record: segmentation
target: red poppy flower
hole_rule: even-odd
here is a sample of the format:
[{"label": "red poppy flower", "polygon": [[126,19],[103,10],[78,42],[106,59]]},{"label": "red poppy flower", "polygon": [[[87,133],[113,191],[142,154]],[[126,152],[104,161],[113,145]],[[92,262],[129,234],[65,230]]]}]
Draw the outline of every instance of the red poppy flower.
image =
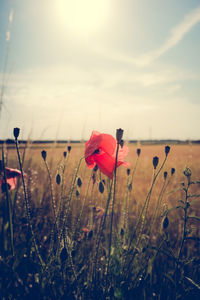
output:
[{"label": "red poppy flower", "polygon": [[[7,180],[7,184],[8,184],[10,190],[16,189],[15,188],[17,184],[17,178],[21,177],[21,172],[19,170],[6,167],[5,166],[5,171]],[[1,187],[5,182],[3,176],[3,171],[1,167],[0,172],[0,181]],[[27,175],[25,174],[24,174],[25,176]]]},{"label": "red poppy flower", "polygon": [[[113,178],[113,174],[115,167],[115,162],[117,146],[117,142],[115,138],[112,136],[108,134],[102,134],[96,131],[93,131],[89,141],[86,142],[85,147],[85,159],[86,163],[89,168],[94,168],[96,164],[97,165],[102,173],[103,173],[112,179]],[[124,161],[124,157],[127,156],[128,152],[128,147],[124,146],[123,145],[123,149],[120,145],[119,148],[117,163],[117,167],[121,165],[123,165],[128,166],[129,164],[128,163]]]}]

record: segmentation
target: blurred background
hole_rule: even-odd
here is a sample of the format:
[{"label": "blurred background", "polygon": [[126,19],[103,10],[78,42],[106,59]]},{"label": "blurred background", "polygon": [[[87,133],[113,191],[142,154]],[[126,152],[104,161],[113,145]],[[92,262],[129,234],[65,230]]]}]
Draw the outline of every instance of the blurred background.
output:
[{"label": "blurred background", "polygon": [[0,139],[12,138],[13,127],[21,127],[21,139],[88,139],[92,130],[113,134],[118,127],[124,128],[124,139],[190,139],[195,140],[199,139],[200,117],[200,58],[200,5],[198,1],[179,0],[175,1],[145,0],[35,0],[0,0],[0,135]]}]

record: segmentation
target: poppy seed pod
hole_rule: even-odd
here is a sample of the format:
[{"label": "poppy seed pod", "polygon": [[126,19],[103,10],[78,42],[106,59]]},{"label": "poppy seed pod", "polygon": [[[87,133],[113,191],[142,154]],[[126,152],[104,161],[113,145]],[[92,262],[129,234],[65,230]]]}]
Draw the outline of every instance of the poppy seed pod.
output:
[{"label": "poppy seed pod", "polygon": [[97,163],[93,169],[94,172],[97,172],[98,168],[98,167]]},{"label": "poppy seed pod", "polygon": [[71,150],[71,146],[67,146],[69,147],[67,148],[69,153]]},{"label": "poppy seed pod", "polygon": [[15,139],[17,139],[19,135],[20,131],[20,128],[15,128],[14,127],[13,132]]},{"label": "poppy seed pod", "polygon": [[175,172],[175,168],[171,168],[171,174],[172,176]]},{"label": "poppy seed pod", "polygon": [[139,147],[137,150],[137,154],[139,157],[141,153],[141,149]]},{"label": "poppy seed pod", "polygon": [[99,183],[99,192],[102,193],[104,192],[104,185],[101,180]]},{"label": "poppy seed pod", "polygon": [[61,177],[59,173],[58,173],[56,177],[56,183],[59,185],[61,182]]},{"label": "poppy seed pod", "polygon": [[47,153],[44,149],[41,153],[42,157],[44,160],[45,162],[47,155]]},{"label": "poppy seed pod", "polygon": [[120,128],[116,130],[116,137],[118,144],[120,144],[123,136],[123,130]]},{"label": "poppy seed pod", "polygon": [[128,186],[128,190],[131,191],[132,191],[132,184],[131,182]]},{"label": "poppy seed pod", "polygon": [[80,188],[82,185],[82,181],[80,177],[79,176],[77,180],[77,184]]},{"label": "poppy seed pod", "polygon": [[164,218],[163,224],[163,228],[164,230],[167,229],[167,228],[169,224],[169,220],[167,216]]},{"label": "poppy seed pod", "polygon": [[169,153],[170,151],[170,146],[165,146],[165,151],[166,157]]},{"label": "poppy seed pod", "polygon": [[159,159],[156,155],[153,159],[153,164],[155,170],[158,164],[159,160]]},{"label": "poppy seed pod", "polygon": [[79,197],[80,195],[80,193],[77,189],[76,191],[76,197]]},{"label": "poppy seed pod", "polygon": [[122,229],[121,227],[120,233],[121,237],[123,237],[125,232],[124,231],[123,227]]},{"label": "poppy seed pod", "polygon": [[123,148],[124,144],[124,140],[121,140],[120,143],[121,148]]}]

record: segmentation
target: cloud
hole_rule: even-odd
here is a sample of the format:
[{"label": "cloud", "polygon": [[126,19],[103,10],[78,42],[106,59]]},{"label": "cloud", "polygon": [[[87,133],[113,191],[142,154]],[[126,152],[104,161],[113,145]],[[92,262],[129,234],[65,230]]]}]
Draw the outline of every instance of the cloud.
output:
[{"label": "cloud", "polygon": [[139,66],[143,66],[147,65],[151,63],[169,50],[178,44],[184,37],[196,24],[200,22],[200,6],[198,6],[198,7],[185,16],[182,22],[173,28],[170,35],[160,47],[149,53],[140,56],[136,62]]}]

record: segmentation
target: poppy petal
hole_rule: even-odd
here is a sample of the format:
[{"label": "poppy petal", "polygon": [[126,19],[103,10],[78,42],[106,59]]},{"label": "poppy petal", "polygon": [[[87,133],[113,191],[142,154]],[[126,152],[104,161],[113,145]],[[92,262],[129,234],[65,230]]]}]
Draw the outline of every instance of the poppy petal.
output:
[{"label": "poppy petal", "polygon": [[99,168],[102,173],[106,175],[110,178],[112,179],[113,177],[113,173],[115,166],[115,161],[112,156],[105,152],[104,152],[100,155],[96,154],[94,155],[94,159]]}]

